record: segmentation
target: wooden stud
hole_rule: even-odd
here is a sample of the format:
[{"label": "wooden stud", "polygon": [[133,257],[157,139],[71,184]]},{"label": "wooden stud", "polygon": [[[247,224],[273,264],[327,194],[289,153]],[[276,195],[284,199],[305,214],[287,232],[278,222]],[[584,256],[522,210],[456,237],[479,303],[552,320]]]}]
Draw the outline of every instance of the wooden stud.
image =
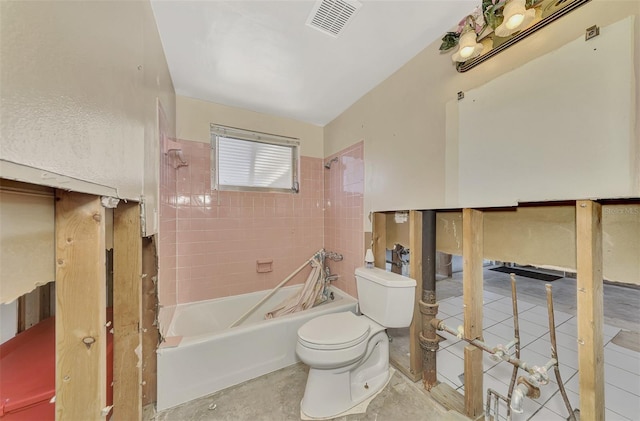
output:
[{"label": "wooden stud", "polygon": [[39,294],[39,320],[43,320],[53,315],[51,307],[51,297],[54,293],[52,288],[54,284],[52,281],[38,288]]},{"label": "wooden stud", "polygon": [[386,269],[386,217],[385,213],[379,212],[374,213],[373,230],[373,247],[375,266],[382,269]]},{"label": "wooden stud", "polygon": [[422,358],[422,351],[419,340],[419,336],[423,329],[422,320],[422,316],[420,310],[420,302],[423,293],[422,286],[423,273],[422,262],[422,231],[423,227],[422,220],[422,212],[411,210],[409,216],[410,232],[409,249],[411,254],[410,261],[410,277],[416,280],[416,285],[414,305],[414,313],[412,322],[410,326],[410,371],[413,376],[412,379],[414,382],[420,379],[422,376],[423,363]]},{"label": "wooden stud", "polygon": [[[483,212],[472,209],[463,209],[463,291],[464,313],[464,337],[470,339],[482,339],[483,301]],[[483,412],[483,375],[482,350],[469,345],[465,349],[464,375],[465,379],[465,407],[467,416],[474,418]]]},{"label": "wooden stud", "polygon": [[157,401],[157,356],[156,352],[159,342],[159,333],[156,321],[158,304],[158,291],[156,287],[158,271],[157,257],[155,244],[152,237],[142,238],[142,267],[144,275],[142,281],[142,356],[143,360],[142,369],[142,388],[143,398],[142,402],[143,406]]},{"label": "wooden stud", "polygon": [[57,190],[56,194],[55,217],[56,269],[56,391],[55,414],[56,420],[104,420],[101,412],[106,405],[106,280],[105,257],[105,211],[98,196]]},{"label": "wooden stud", "polygon": [[601,221],[602,213],[601,204],[588,200],[576,202],[577,298],[577,318],[578,322],[577,331],[578,337],[580,405],[581,418],[588,420],[605,420],[604,377],[603,320],[602,231]]},{"label": "wooden stud", "polygon": [[23,295],[17,298],[17,309],[18,313],[17,320],[17,332],[15,333],[20,333],[26,330],[27,323],[26,310],[26,297],[27,296]]},{"label": "wooden stud", "polygon": [[142,317],[142,245],[139,204],[132,202],[120,203],[114,211],[113,239],[114,243],[113,270],[114,351],[113,380],[113,415],[115,420],[137,420],[142,418],[142,337],[140,328]]},{"label": "wooden stud", "polygon": [[468,417],[475,419],[483,414],[484,404],[483,400],[484,396],[483,383],[483,350],[472,345],[467,345],[464,349],[464,386],[465,390],[464,394],[465,408],[465,412]]}]

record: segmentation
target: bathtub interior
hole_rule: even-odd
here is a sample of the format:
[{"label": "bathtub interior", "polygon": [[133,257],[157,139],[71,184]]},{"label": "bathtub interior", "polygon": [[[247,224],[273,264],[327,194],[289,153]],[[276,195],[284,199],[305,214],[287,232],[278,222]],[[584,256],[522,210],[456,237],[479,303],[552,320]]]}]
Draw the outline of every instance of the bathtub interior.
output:
[{"label": "bathtub interior", "polygon": [[[172,319],[166,332],[165,337],[177,336],[190,337],[218,332],[228,329],[230,325],[264,297],[270,291],[259,291],[257,292],[185,304],[180,304],[176,306]],[[257,308],[239,326],[244,326],[264,320],[264,315],[287,298],[300,290],[303,285],[293,285],[281,289]],[[334,299],[313,308],[320,308],[324,305],[346,299],[355,300],[337,288],[330,287]]]}]

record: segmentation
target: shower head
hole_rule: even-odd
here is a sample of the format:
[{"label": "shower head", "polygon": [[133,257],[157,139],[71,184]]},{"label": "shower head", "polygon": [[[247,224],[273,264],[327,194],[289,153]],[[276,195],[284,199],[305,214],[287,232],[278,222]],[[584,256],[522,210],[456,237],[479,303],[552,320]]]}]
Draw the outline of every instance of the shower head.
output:
[{"label": "shower head", "polygon": [[338,157],[334,157],[326,163],[324,165],[325,169],[330,169],[332,165],[332,163],[337,162],[338,162],[339,158]]}]

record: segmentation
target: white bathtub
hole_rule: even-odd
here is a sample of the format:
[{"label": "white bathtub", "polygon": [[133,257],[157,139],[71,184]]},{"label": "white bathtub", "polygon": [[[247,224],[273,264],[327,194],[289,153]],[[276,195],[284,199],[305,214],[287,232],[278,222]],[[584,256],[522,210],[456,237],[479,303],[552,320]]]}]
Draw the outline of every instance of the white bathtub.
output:
[{"label": "white bathtub", "polygon": [[298,328],[309,320],[323,314],[347,311],[356,312],[357,300],[336,288],[330,287],[335,299],[305,311],[264,321],[264,314],[302,286],[298,285],[283,288],[267,301],[239,326],[229,329],[229,326],[269,292],[264,291],[176,306],[172,321],[165,336],[182,336],[180,343],[174,347],[162,347],[158,349],[157,372],[157,410],[163,410],[280,369],[299,361],[295,352]]}]

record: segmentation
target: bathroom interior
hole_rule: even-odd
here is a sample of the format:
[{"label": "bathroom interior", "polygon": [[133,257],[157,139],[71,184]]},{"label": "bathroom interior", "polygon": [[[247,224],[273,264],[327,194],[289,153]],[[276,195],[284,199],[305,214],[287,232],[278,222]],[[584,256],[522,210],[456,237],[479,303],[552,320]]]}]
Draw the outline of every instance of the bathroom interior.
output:
[{"label": "bathroom interior", "polygon": [[[346,94],[329,114],[308,117],[305,106],[282,96],[277,113],[220,90],[216,101],[182,71],[194,65],[218,71],[260,99],[279,97],[260,85],[275,81],[204,58],[185,58],[175,19],[209,15],[220,7],[255,22],[266,22],[265,9],[277,17],[281,2],[265,2],[264,10],[249,2],[209,2],[181,10],[179,2],[1,2],[1,10],[0,295],[1,419],[352,419],[481,419],[530,420],[581,419],[634,420],[640,408],[640,124],[636,114],[640,93],[640,1],[572,0],[580,6],[469,70],[452,63],[450,52],[440,52],[441,39],[477,2],[457,2],[451,20],[417,50],[352,99]],[[221,144],[228,139],[286,148],[286,188],[235,188],[225,185]],[[350,378],[337,374],[327,381],[318,358],[346,358],[335,348],[340,331],[361,354]],[[409,293],[391,304],[389,314],[377,315],[383,304],[364,311],[370,285],[385,285],[384,299],[407,280],[414,280]],[[274,317],[265,315],[309,288],[316,295]],[[246,51],[260,58],[271,46],[252,38],[256,44]],[[363,2],[354,19],[387,2]],[[316,1],[289,5],[309,13]],[[401,2],[405,12],[426,2]],[[592,39],[584,30],[597,25],[599,34]],[[220,29],[240,38],[231,26]],[[400,323],[385,317],[404,314]]]}]

